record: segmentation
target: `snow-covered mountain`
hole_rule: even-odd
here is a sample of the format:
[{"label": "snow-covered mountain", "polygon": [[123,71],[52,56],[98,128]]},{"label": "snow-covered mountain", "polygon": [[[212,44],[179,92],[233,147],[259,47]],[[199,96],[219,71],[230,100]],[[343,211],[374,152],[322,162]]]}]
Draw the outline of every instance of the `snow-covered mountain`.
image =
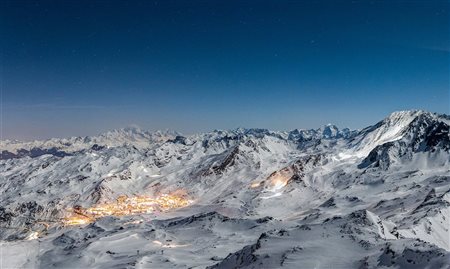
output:
[{"label": "snow-covered mountain", "polygon": [[38,157],[47,154],[63,157],[64,156],[72,155],[78,152],[91,148],[95,150],[99,150],[103,147],[114,147],[127,145],[141,148],[145,148],[157,143],[165,142],[169,139],[175,138],[179,133],[171,131],[162,131],[152,132],[141,130],[139,127],[134,126],[107,132],[94,137],[74,137],[62,139],[58,139],[54,138],[49,140],[24,142],[15,140],[13,141],[10,140],[0,141],[1,159],[21,158],[26,156],[33,157]]},{"label": "snow-covered mountain", "polygon": [[[450,268],[450,117],[423,111],[403,111],[393,113],[383,120],[362,130],[340,129],[331,124],[315,130],[272,131],[263,129],[237,129],[184,136],[175,132],[149,132],[134,128],[116,130],[93,137],[78,137],[28,142],[0,141],[0,234],[3,266],[7,268]],[[85,221],[78,226],[66,221],[75,215]],[[135,205],[140,198],[147,207],[145,212]],[[113,211],[125,207],[128,213]]]}]

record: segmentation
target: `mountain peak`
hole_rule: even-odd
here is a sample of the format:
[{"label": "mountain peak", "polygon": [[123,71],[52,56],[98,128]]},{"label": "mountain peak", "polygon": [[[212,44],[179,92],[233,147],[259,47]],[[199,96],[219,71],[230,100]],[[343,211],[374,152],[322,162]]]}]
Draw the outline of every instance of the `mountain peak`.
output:
[{"label": "mountain peak", "polygon": [[432,113],[424,111],[425,110],[405,110],[401,111],[396,111],[392,112],[389,116],[384,119],[385,122],[389,122],[396,123],[403,121],[408,120],[408,121],[422,114],[432,114]]},{"label": "mountain peak", "polygon": [[434,113],[422,110],[408,110],[404,111],[397,111],[392,113],[382,121],[377,124],[376,126],[384,125],[386,128],[405,129],[412,123],[418,121],[422,122],[425,121],[436,121],[443,122],[450,125],[450,117],[444,114]]},{"label": "mountain peak", "polygon": [[328,124],[324,126],[321,131],[322,131],[322,137],[325,138],[337,138],[341,136],[340,132],[338,127],[332,124]]}]

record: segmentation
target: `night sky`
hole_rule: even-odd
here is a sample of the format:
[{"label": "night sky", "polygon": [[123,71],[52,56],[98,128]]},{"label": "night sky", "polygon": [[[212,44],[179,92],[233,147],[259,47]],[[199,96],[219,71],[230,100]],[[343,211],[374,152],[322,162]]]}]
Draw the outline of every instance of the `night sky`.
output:
[{"label": "night sky", "polygon": [[374,123],[395,110],[420,109],[450,114],[450,1],[364,1],[353,3],[349,1],[99,1],[2,1],[0,5],[0,27],[3,139],[29,139],[89,135],[134,124],[150,130],[171,129],[187,134],[218,129],[231,129],[239,127],[254,127],[282,130],[298,128],[315,128],[331,122],[341,127],[361,128]]}]

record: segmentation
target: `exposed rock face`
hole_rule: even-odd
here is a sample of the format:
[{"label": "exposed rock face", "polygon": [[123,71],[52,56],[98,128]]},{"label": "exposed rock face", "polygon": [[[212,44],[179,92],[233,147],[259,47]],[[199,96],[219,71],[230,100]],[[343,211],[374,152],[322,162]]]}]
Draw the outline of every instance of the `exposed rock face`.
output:
[{"label": "exposed rock face", "polygon": [[445,117],[440,117],[430,113],[423,113],[415,116],[413,120],[402,130],[398,139],[381,144],[375,147],[362,162],[359,167],[364,168],[369,166],[387,169],[394,163],[407,159],[412,160],[416,153],[426,153],[431,154],[444,153],[444,161],[448,161],[450,146],[450,126],[448,125]]}]

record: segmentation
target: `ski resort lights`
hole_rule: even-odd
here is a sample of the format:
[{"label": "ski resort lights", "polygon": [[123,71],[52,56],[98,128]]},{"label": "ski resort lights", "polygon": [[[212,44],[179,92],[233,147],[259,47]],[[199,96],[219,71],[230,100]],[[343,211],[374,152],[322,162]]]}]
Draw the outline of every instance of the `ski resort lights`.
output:
[{"label": "ski resort lights", "polygon": [[35,231],[31,231],[31,233],[24,239],[29,240],[34,240],[39,238],[39,232]]},{"label": "ski resort lights", "polygon": [[79,212],[76,210],[75,209],[72,213],[72,215],[63,219],[63,224],[66,226],[78,225],[82,225],[90,223],[96,220],[95,219],[95,218],[85,215],[81,212]]},{"label": "ski resort lights", "polygon": [[124,195],[120,196],[115,202],[102,204],[93,207],[87,208],[76,207],[72,210],[71,215],[63,220],[63,224],[67,226],[72,225],[81,225],[90,223],[101,217],[110,216],[124,216],[129,215],[151,213],[155,211],[167,211],[173,209],[185,207],[191,204],[193,200],[186,199],[185,196],[163,194],[156,198],[152,198],[144,196],[129,197]]},{"label": "ski resort lights", "polygon": [[280,174],[276,174],[276,175],[272,177],[271,182],[271,190],[273,191],[277,191],[281,189],[286,186],[289,180],[289,177]]}]

